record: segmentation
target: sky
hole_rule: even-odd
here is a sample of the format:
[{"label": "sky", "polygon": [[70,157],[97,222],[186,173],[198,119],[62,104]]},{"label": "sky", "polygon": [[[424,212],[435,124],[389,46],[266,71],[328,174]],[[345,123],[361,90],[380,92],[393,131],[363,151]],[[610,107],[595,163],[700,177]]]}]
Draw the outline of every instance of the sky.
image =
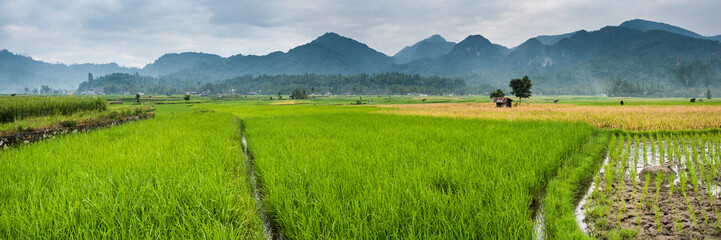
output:
[{"label": "sky", "polygon": [[435,34],[440,34],[450,41],[459,42],[469,35],[481,34],[492,42],[509,47],[514,47],[535,36],[567,33],[583,29],[591,31],[637,18],[668,23],[708,36],[721,34],[720,0],[545,0],[451,0],[439,1],[417,0],[360,0],[356,1],[330,0],[241,0],[237,1],[185,0],[0,0],[0,49],[30,56],[37,60],[56,63],[104,63],[115,62],[123,66],[142,67],[166,53],[185,52],[203,52],[216,54],[226,57],[238,54],[264,55],[276,51],[285,51],[308,42],[327,32],[333,32],[360,41],[387,55],[393,55],[404,47]]}]

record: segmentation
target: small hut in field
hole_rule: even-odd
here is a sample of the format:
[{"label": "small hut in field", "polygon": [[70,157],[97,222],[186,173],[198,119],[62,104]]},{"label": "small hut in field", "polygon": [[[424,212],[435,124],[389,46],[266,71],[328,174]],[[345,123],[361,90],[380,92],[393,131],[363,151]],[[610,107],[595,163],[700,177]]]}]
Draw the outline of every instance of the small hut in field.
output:
[{"label": "small hut in field", "polygon": [[493,99],[493,103],[496,103],[496,107],[501,107],[499,108],[506,107],[511,108],[512,106],[512,101],[514,100],[504,97],[497,97]]}]

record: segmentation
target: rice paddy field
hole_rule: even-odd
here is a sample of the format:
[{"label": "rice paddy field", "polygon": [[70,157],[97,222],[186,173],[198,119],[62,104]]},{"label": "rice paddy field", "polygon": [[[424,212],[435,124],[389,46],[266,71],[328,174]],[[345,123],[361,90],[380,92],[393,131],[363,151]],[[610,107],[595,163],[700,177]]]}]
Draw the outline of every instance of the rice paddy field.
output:
[{"label": "rice paddy field", "polygon": [[[683,99],[645,99],[625,98],[626,106],[616,105],[619,99],[591,97],[534,97],[519,107],[498,109],[484,97],[394,96],[337,96],[303,100],[274,100],[259,96],[194,97],[189,100],[153,97],[142,104],[156,107],[156,118],[1,150],[0,154],[0,239],[70,238],[243,239],[579,239],[667,238],[672,239],[721,238],[719,194],[721,105],[715,100],[691,105]],[[654,167],[667,167],[675,174],[644,174]],[[131,97],[112,96],[105,98],[131,102]],[[562,104],[548,103],[559,98]]]},{"label": "rice paddy field", "polygon": [[96,97],[9,97],[0,97],[0,123],[10,122],[29,117],[55,115],[67,115],[81,111],[102,111],[107,109],[108,105],[103,99]]},{"label": "rice paddy field", "polygon": [[588,220],[589,230],[602,237],[606,237],[616,234],[632,234],[642,239],[662,238],[695,239],[721,237],[721,202],[718,198],[721,191],[720,183],[721,155],[721,134],[717,132],[698,132],[694,133],[666,133],[623,135],[613,136],[609,144],[609,152],[602,169],[592,186],[592,191],[587,205],[581,207]]},{"label": "rice paddy field", "polygon": [[[269,116],[244,118],[249,149],[253,154],[258,175],[262,181],[267,212],[283,234],[290,239],[363,239],[396,238],[478,239],[488,238],[525,239],[533,237],[532,204],[565,157],[586,140],[592,132],[591,126],[580,123],[539,121],[499,122],[476,119],[456,119],[334,112],[331,108],[320,114],[302,114],[295,116]],[[240,116],[254,109],[216,109],[233,112]]]},{"label": "rice paddy field", "polygon": [[255,200],[249,192],[240,141],[239,122],[232,115],[207,112],[182,111],[167,108],[156,118],[83,134],[74,134],[51,140],[10,149],[0,153],[0,239],[98,239],[102,238],[145,239],[164,239],[215,238],[222,239],[255,238],[261,234],[261,223],[255,212]]}]

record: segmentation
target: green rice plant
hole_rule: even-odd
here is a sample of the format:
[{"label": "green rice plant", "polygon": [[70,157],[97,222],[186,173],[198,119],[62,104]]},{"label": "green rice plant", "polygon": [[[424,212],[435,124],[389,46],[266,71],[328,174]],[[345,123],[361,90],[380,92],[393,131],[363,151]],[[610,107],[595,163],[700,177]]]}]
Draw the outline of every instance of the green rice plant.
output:
[{"label": "green rice plant", "polygon": [[639,149],[641,152],[643,160],[644,165],[642,166],[647,167],[648,165],[648,160],[646,148],[647,148],[646,135],[641,135],[641,146]]},{"label": "green rice plant", "polygon": [[646,206],[646,198],[648,191],[648,190],[650,183],[650,174],[646,174],[644,175],[645,179],[642,195],[641,200],[642,204],[640,205],[645,206]]},{"label": "green rice plant", "polygon": [[665,137],[660,134],[661,133],[657,133],[656,137],[657,137],[658,146],[659,150],[659,164],[663,166],[664,164],[665,166],[665,152],[666,146],[664,146],[664,144],[666,141]]},{"label": "green rice plant", "polygon": [[666,151],[668,155],[668,161],[669,166],[673,166],[674,162],[675,154],[675,147],[674,147],[677,143],[674,138],[674,134],[668,134],[670,135],[665,135],[667,140],[666,145]]},{"label": "green rice plant", "polygon": [[671,174],[668,176],[669,188],[669,198],[672,198],[675,186],[675,175]]},{"label": "green rice plant", "polygon": [[635,196],[637,189],[637,173],[635,168],[633,169],[629,169],[629,173],[632,181],[633,186],[632,190],[633,194],[631,195]]},{"label": "green rice plant", "polygon": [[682,235],[683,233],[683,223],[679,217],[678,218],[678,213],[675,208],[674,210],[673,208],[674,220],[675,224],[676,222],[676,227],[678,231],[678,235]]},{"label": "green rice plant", "polygon": [[101,98],[97,97],[14,97],[12,98],[0,98],[0,123],[12,122],[24,118],[38,116],[61,115],[68,115],[76,112],[85,111],[105,111],[108,107],[107,102]]},{"label": "green rice plant", "polygon": [[686,189],[687,189],[687,177],[685,171],[680,171],[679,176],[680,174],[680,182],[681,192],[683,196],[686,203],[688,204],[689,202]]},{"label": "green rice plant", "polygon": [[86,133],[62,136],[50,141],[43,141],[6,150],[0,154],[0,239],[191,239],[198,238],[229,239],[262,238],[262,225],[256,213],[256,201],[251,194],[250,185],[246,180],[246,167],[240,143],[240,125],[231,114],[186,112],[172,114],[162,113],[155,118]]},{"label": "green rice plant", "polygon": [[[589,138],[594,130],[585,123],[537,121],[502,121],[380,114],[370,113],[371,107],[299,106],[218,106],[216,112],[231,112],[243,119],[249,149],[253,154],[258,177],[263,180],[263,204],[287,239],[358,239],[413,238],[456,239],[528,239],[534,237],[533,211],[529,207],[563,164],[561,159],[577,151]],[[511,150],[497,147],[507,145]]]},{"label": "green rice plant", "polygon": [[686,165],[689,163],[689,159],[691,155],[686,137],[685,135],[680,135],[681,139],[680,145],[681,149],[680,153],[681,153],[683,158],[683,162],[682,165]]},{"label": "green rice plant", "polygon": [[660,221],[660,216],[659,211],[658,204],[654,204],[653,207],[655,222],[657,227],[657,231],[659,231],[661,226]]},{"label": "green rice plant", "polygon": [[653,163],[654,157],[655,159],[656,149],[656,140],[653,135],[649,133],[649,136],[648,136],[650,143],[650,162]]},{"label": "green rice plant", "polygon": [[689,177],[692,185],[693,186],[693,190],[696,195],[698,195],[699,191],[698,190],[699,185],[698,181],[698,177],[697,177],[695,168],[693,164],[691,164],[688,169],[689,173]]},{"label": "green rice plant", "polygon": [[687,205],[689,217],[692,223],[693,227],[695,227],[697,226],[696,217],[696,213],[695,209],[691,205],[687,203]]},{"label": "green rice plant", "polygon": [[659,171],[656,175],[656,186],[655,202],[658,203],[659,201],[660,192],[661,188],[661,185],[664,179],[664,175],[663,173]]},{"label": "green rice plant", "polygon": [[604,172],[605,180],[606,185],[605,186],[606,195],[608,195],[612,200],[613,192],[614,172],[613,165],[611,164],[607,164]]}]

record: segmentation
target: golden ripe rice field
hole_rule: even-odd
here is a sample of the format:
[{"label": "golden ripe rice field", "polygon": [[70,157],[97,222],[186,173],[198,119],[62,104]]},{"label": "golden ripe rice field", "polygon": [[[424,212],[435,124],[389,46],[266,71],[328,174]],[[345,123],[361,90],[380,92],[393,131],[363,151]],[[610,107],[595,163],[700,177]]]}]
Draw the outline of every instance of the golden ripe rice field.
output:
[{"label": "golden ripe rice field", "polygon": [[611,129],[620,129],[632,131],[661,130],[681,130],[717,128],[721,127],[721,105],[698,105],[694,106],[684,105],[666,106],[658,105],[617,106],[582,106],[567,104],[533,104],[510,108],[497,108],[491,103],[459,103],[457,104],[425,104],[403,105],[384,105],[385,109],[375,112],[378,113],[408,115],[441,116],[467,118],[477,118],[501,120],[559,120],[584,121],[598,128]]}]

